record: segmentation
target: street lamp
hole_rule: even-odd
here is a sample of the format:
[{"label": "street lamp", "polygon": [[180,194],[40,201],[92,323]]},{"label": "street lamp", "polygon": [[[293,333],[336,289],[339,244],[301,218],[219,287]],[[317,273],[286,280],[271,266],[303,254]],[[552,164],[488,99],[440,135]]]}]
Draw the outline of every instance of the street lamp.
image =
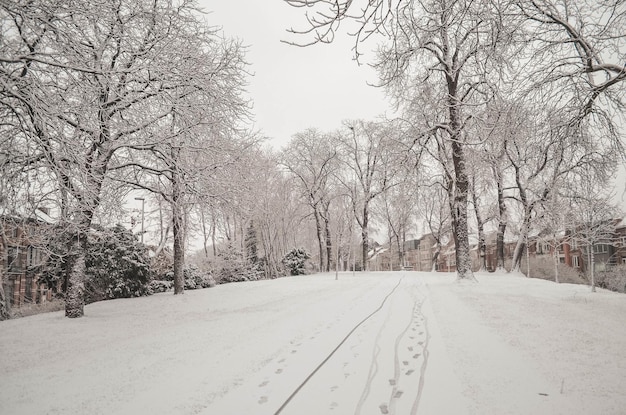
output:
[{"label": "street lamp", "polygon": [[145,199],[142,197],[135,197],[135,200],[141,201],[142,203],[141,222],[141,242],[143,245],[144,241],[144,225]]}]

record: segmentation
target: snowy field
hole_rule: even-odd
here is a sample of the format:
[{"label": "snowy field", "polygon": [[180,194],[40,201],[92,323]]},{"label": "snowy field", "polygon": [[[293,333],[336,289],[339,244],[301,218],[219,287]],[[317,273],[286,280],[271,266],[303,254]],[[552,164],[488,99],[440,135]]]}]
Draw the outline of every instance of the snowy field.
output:
[{"label": "snowy field", "polygon": [[454,275],[408,272],[359,274],[321,275],[225,285],[175,296],[170,293],[135,299],[107,301],[88,305],[84,319],[68,320],[59,312],[0,322],[0,415],[66,414],[217,414],[221,415],[304,414],[481,414],[626,414],[626,296],[601,290],[591,294],[588,287],[554,283],[509,275],[478,274],[479,283],[454,283]]}]

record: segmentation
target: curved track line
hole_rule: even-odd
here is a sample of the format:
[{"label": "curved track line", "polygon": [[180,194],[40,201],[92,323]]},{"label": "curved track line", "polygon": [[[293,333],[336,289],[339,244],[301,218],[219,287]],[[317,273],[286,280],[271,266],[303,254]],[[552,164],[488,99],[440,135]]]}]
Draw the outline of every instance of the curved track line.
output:
[{"label": "curved track line", "polygon": [[308,382],[348,339],[358,328],[370,318],[382,309],[388,298],[393,294],[400,284],[404,277],[402,277],[390,292],[385,297],[377,309],[375,310],[358,323],[331,352],[307,377],[294,391],[278,409],[273,415],[279,415],[289,403]]},{"label": "curved track line", "polygon": [[360,399],[355,410],[355,415],[359,415],[361,413],[361,409],[366,400],[369,395],[371,388],[371,384],[373,380],[378,372],[378,358],[381,348],[379,344],[382,333],[389,320],[391,316],[391,307],[388,307],[387,314],[379,330],[375,339],[375,345],[371,363],[365,387],[363,391]]}]

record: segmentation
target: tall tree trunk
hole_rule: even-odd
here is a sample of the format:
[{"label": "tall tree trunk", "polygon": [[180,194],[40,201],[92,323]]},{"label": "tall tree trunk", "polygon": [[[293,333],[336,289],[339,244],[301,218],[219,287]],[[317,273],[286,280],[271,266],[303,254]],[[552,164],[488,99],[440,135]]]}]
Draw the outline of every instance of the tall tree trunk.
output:
[{"label": "tall tree trunk", "polygon": [[4,285],[2,273],[0,273],[0,321],[2,321],[8,319],[9,315],[9,308],[4,289]]},{"label": "tall tree trunk", "polygon": [[173,234],[173,250],[174,262],[173,266],[174,276],[174,294],[184,294],[184,234],[184,210],[182,204],[182,190],[181,192],[180,174],[175,167],[172,173],[172,208],[173,224],[172,228]]},{"label": "tall tree trunk", "polygon": [[503,184],[501,178],[501,174],[498,167],[494,168],[495,172],[497,186],[498,206],[499,213],[497,234],[496,239],[496,270],[505,270],[504,240],[507,223],[507,209],[504,197],[504,193]]},{"label": "tall tree trunk", "polygon": [[453,194],[453,199],[451,206],[453,236],[456,249],[457,280],[475,280],[471,267],[471,261],[468,228],[468,216],[467,212],[469,184],[466,166],[466,160],[463,145],[462,129],[460,117],[460,103],[458,97],[458,71],[451,74],[446,72],[446,80],[448,91],[448,112],[450,129],[452,133],[451,140],[452,158],[455,176]]},{"label": "tall tree trunk", "polygon": [[[475,280],[471,266],[471,261],[469,241],[468,222],[467,208],[468,200],[468,178],[466,170],[464,151],[463,147],[460,143],[461,137],[457,134],[452,139],[452,154],[455,176],[454,198],[451,207],[453,236],[456,249],[456,258],[457,280]],[[453,131],[459,131],[460,126],[454,127],[458,122],[455,107],[450,108]]]},{"label": "tall tree trunk", "polygon": [[216,229],[217,225],[216,221],[215,214],[213,214],[211,220],[211,240],[212,244],[213,258],[217,258],[216,234]]},{"label": "tall tree trunk", "polygon": [[331,271],[332,253],[332,247],[331,234],[330,230],[328,217],[327,216],[324,218],[325,226],[326,251],[326,271],[329,272]]},{"label": "tall tree trunk", "polygon": [[486,264],[486,246],[484,230],[484,223],[481,215],[479,209],[479,202],[477,194],[476,196],[475,184],[475,180],[473,177],[472,190],[472,197],[474,208],[475,215],[477,223],[478,237],[478,241],[479,271],[485,271],[487,267]]},{"label": "tall tree trunk", "polygon": [[368,263],[369,241],[368,223],[369,219],[369,211],[367,203],[363,206],[363,216],[361,233],[362,239],[362,271],[368,271]]},{"label": "tall tree trunk", "polygon": [[325,243],[324,238],[320,215],[317,209],[314,209],[314,215],[316,226],[316,230],[318,242],[319,258],[319,272],[324,272],[324,247]]},{"label": "tall tree trunk", "polygon": [[555,234],[553,239],[554,243],[554,247],[553,256],[554,263],[555,281],[558,285],[559,281],[559,271],[558,267],[559,263],[558,251],[557,246],[558,248],[558,241],[556,237],[556,235]]},{"label": "tall tree trunk", "polygon": [[69,242],[68,264],[66,279],[67,283],[65,303],[65,316],[71,318],[83,317],[84,313],[84,298],[86,271],[87,237],[90,230],[95,210],[99,206],[101,190],[105,175],[108,160],[95,157],[87,162],[87,169],[89,173],[86,193],[82,193],[78,199],[81,206],[74,216],[78,219]]},{"label": "tall tree trunk", "polygon": [[529,234],[530,230],[531,214],[531,210],[527,207],[525,211],[521,232],[513,255],[512,266],[511,271],[518,272],[520,271],[522,258],[523,258],[524,248],[528,249],[527,244]]}]

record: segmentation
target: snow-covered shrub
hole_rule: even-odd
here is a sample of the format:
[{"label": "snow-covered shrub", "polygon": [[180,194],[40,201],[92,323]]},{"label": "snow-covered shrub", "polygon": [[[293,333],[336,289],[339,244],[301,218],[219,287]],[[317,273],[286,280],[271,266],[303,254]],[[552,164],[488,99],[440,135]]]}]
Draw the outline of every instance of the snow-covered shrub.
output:
[{"label": "snow-covered shrub", "polygon": [[217,281],[219,284],[231,282],[253,281],[261,279],[265,276],[258,264],[253,264],[245,260],[242,252],[230,244],[221,249],[218,255],[219,261],[219,266],[217,276]]},{"label": "snow-covered shrub", "polygon": [[[530,257],[530,277],[548,280],[555,281],[555,276],[554,259],[549,256],[542,256],[538,257]],[[579,270],[564,264],[560,263],[558,265],[558,278],[560,283],[587,284],[587,282],[584,276]],[[526,275],[528,275],[528,267],[526,259],[523,259],[521,266],[521,271]]]},{"label": "snow-covered shrub", "polygon": [[184,270],[185,284],[185,289],[191,289],[208,288],[213,287],[217,284],[211,274],[207,273],[200,272],[198,268],[192,266]]},{"label": "snow-covered shrub", "polygon": [[164,247],[158,254],[151,258],[151,262],[150,264],[155,280],[161,280],[165,281],[168,273],[172,272],[173,268],[173,253],[169,247]]},{"label": "snow-covered shrub", "polygon": [[[203,288],[209,288],[215,286],[216,284],[215,280],[210,273],[206,272],[201,272],[196,266],[191,266],[183,270],[184,280],[184,290],[191,290]],[[170,283],[172,288],[174,283],[174,274],[173,270],[168,272],[165,276],[165,281]]]},{"label": "snow-covered shrub", "polygon": [[150,294],[165,292],[170,291],[173,287],[173,281],[161,280],[152,280],[149,284],[149,290]]},{"label": "snow-covered shrub", "polygon": [[618,266],[614,267],[607,267],[603,272],[598,272],[595,276],[596,283],[598,287],[609,289],[609,290],[624,293],[626,292],[626,266]]},{"label": "snow-covered shrub", "polygon": [[293,250],[286,254],[282,261],[285,266],[289,271],[291,275],[304,275],[306,272],[306,262],[311,256],[302,248],[291,249]]},{"label": "snow-covered shrub", "polygon": [[[136,297],[150,294],[149,285],[152,275],[150,269],[148,253],[145,245],[138,242],[134,234],[120,225],[110,228],[93,228],[88,235],[87,242],[85,281],[85,301],[88,303],[106,299]],[[40,281],[48,284],[51,288],[64,281],[68,266],[69,255],[67,251],[68,239],[72,236],[60,231],[56,238],[52,237],[49,248],[52,253]]]}]

